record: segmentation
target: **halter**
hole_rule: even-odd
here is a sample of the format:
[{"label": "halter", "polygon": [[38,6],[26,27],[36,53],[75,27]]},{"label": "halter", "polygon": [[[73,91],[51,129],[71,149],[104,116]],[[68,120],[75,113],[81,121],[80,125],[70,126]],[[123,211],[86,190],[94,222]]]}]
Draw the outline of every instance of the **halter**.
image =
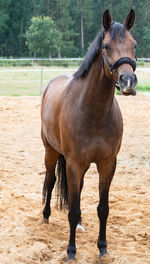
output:
[{"label": "halter", "polygon": [[[122,57],[113,63],[112,66],[109,66],[108,62],[107,61],[103,52],[102,51],[103,60],[109,71],[112,76],[112,74],[114,69],[115,69],[121,65],[125,63],[128,64],[130,64],[132,66],[133,70],[134,72],[136,68],[136,64],[135,60],[130,59],[132,58],[126,57]],[[113,80],[114,82],[114,84],[119,91],[120,91],[120,88],[118,83]]]}]

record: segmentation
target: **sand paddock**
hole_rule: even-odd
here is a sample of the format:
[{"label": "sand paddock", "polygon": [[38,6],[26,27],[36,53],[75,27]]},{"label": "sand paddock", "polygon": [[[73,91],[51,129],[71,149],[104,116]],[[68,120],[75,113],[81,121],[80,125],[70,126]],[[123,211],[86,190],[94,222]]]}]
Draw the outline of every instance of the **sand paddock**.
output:
[{"label": "sand paddock", "polygon": [[[41,224],[42,208],[41,199],[41,193],[44,176],[44,149],[40,137],[40,97],[0,97],[0,177],[0,264],[7,264],[35,264],[39,263],[48,264],[64,263],[66,256],[66,248],[68,243],[69,229],[67,218],[67,213],[58,211],[55,207],[55,191],[52,200],[52,214],[49,225],[45,224]],[[85,183],[82,194],[82,201],[81,205],[82,209],[83,225],[85,228],[85,233],[77,232],[77,246],[76,263],[83,264],[112,264],[146,264],[150,263],[150,97],[142,95],[138,95],[135,97],[128,97],[118,96],[117,98],[121,108],[124,120],[124,134],[122,146],[118,159],[118,164],[115,176],[112,183],[110,193],[110,212],[107,227],[107,235],[109,255],[99,259],[99,252],[96,245],[99,225],[96,209],[98,202],[98,176],[94,165],[91,166],[85,177]]]}]

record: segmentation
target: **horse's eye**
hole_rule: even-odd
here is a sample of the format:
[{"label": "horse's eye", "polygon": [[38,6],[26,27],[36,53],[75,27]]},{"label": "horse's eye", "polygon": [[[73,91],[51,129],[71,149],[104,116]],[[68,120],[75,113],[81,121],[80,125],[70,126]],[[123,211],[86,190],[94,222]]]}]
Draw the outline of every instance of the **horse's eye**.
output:
[{"label": "horse's eye", "polygon": [[106,52],[108,52],[112,49],[111,48],[109,44],[104,44],[104,50],[105,48]]},{"label": "horse's eye", "polygon": [[137,43],[134,44],[134,48],[136,51],[137,47]]}]

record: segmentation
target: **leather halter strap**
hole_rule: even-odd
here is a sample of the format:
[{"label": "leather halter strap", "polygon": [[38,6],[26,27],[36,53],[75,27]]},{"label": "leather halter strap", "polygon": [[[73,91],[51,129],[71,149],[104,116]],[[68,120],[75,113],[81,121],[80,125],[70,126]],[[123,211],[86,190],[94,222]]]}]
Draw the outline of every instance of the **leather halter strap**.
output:
[{"label": "leather halter strap", "polygon": [[[113,70],[120,66],[120,65],[125,64],[123,63],[130,64],[132,66],[133,70],[134,72],[136,68],[136,64],[135,60],[130,59],[132,58],[126,57],[122,57],[116,61],[110,66],[109,65],[107,61],[103,52],[102,53],[103,60],[109,71],[112,76],[112,74]],[[114,84],[119,91],[120,89],[119,84],[113,80],[114,82]]]},{"label": "leather halter strap", "polygon": [[136,69],[136,62],[130,58],[128,57],[122,57],[116,61],[111,67],[111,71],[112,71],[116,68],[120,66],[122,64],[127,63],[125,64],[130,64],[132,67],[134,72]]}]

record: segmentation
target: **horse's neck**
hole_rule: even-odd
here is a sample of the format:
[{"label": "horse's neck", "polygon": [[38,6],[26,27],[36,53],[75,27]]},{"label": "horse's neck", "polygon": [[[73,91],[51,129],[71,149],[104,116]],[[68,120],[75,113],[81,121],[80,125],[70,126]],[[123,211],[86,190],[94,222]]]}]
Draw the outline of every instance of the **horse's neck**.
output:
[{"label": "horse's neck", "polygon": [[113,83],[113,81],[107,77],[106,77],[103,66],[103,62],[101,58],[98,57],[93,64],[89,72],[85,78],[83,82],[83,86],[85,87],[81,88],[84,90],[83,99],[85,105],[90,109],[100,114],[101,113],[106,113],[111,109],[114,97],[114,93],[115,89]]}]

